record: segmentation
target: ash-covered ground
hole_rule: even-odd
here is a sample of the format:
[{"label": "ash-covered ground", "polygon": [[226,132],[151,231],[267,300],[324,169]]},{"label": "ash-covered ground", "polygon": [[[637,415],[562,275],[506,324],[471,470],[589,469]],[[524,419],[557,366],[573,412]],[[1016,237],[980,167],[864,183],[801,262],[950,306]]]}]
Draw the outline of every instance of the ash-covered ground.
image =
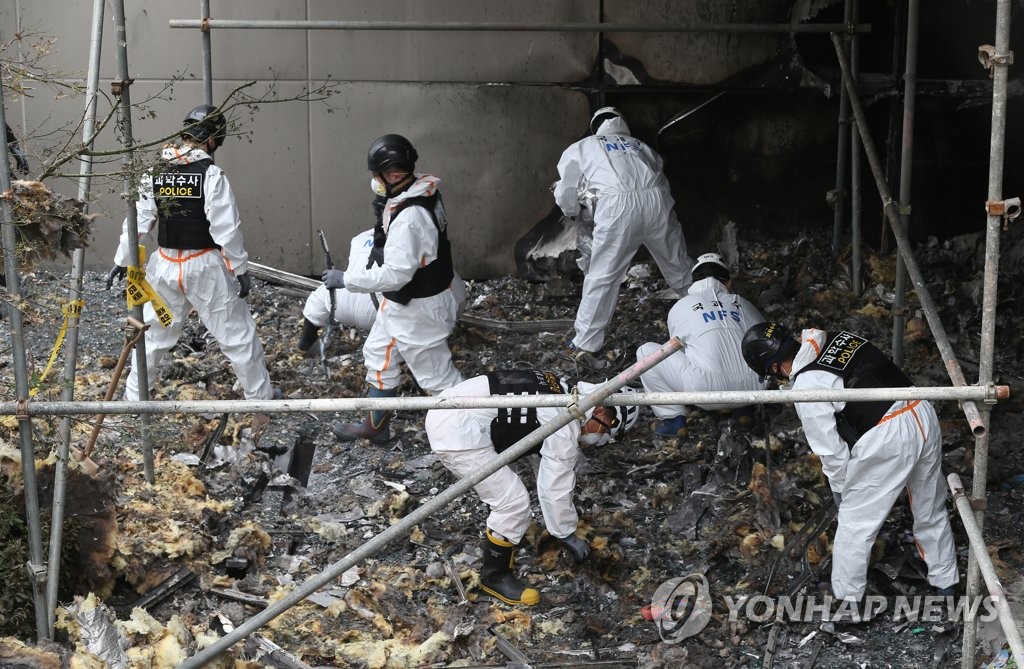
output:
[{"label": "ash-covered ground", "polygon": [[[259,631],[287,654],[312,666],[377,667],[506,666],[495,632],[540,666],[669,667],[952,667],[960,664],[959,628],[881,616],[865,624],[753,621],[744,609],[731,621],[727,602],[757,595],[818,594],[818,582],[828,580],[832,504],[816,458],[810,454],[792,406],[765,405],[752,431],[744,432],[728,414],[695,413],[686,439],[655,439],[647,426],[653,416],[644,408],[639,428],[608,445],[583,449],[576,495],[583,535],[594,550],[589,564],[570,566],[533,511],[535,522],[516,556],[522,578],[542,592],[539,606],[514,609],[480,594],[475,587],[486,508],[470,493]],[[137,419],[109,420],[93,457],[101,471],[92,477],[75,470],[68,483],[69,555],[56,644],[43,649],[66,664],[73,654],[80,666],[100,666],[86,649],[84,613],[102,601],[117,615],[127,666],[171,666],[324,570],[455,481],[431,454],[419,412],[403,412],[391,423],[395,437],[388,445],[341,444],[330,434],[330,421],[351,415],[275,414],[267,430],[253,440],[250,415],[234,415],[220,428],[220,416],[168,415],[153,418],[157,484],[144,483]],[[812,237],[781,242],[741,237],[735,290],[790,327],[845,327],[889,350],[894,258],[867,255],[863,290],[852,293],[848,268]],[[249,298],[274,382],[288,398],[351,397],[364,393],[360,331],[336,331],[327,350],[328,371],[296,350],[304,296],[293,288],[258,283]],[[1022,402],[1015,396],[993,409],[985,535],[1005,588],[1019,602],[1024,486],[1013,486],[1021,469]],[[968,380],[976,378],[981,321],[982,235],[921,246],[918,258]],[[527,332],[462,323],[449,339],[456,364],[467,378],[498,367],[539,367],[604,380],[558,356],[565,331]],[[124,302],[99,273],[87,274],[74,395],[79,400],[102,399],[123,341]],[[510,278],[468,283],[467,315],[510,322],[573,318],[579,295],[578,275],[540,284]],[[239,399],[231,368],[193,314],[182,340],[157,371],[156,399]],[[667,340],[665,317],[673,302],[656,297],[665,287],[652,262],[641,254],[623,285],[605,352],[623,367],[632,362],[639,343]],[[660,584],[693,573],[705,574],[713,603],[711,622],[701,632],[678,643],[666,642],[642,611]],[[910,511],[902,498],[878,537],[870,591],[885,596],[930,594],[912,544]],[[997,381],[1018,390],[1024,370],[1019,299],[1024,252],[1012,231],[1004,235],[995,367]],[[22,278],[26,342],[33,381],[38,381],[60,329],[68,276],[40,271]],[[903,366],[918,385],[949,385],[946,369],[911,293]],[[970,486],[975,441],[956,402],[937,402],[944,429],[945,468]],[[58,419],[32,421],[42,504],[48,518]],[[16,420],[5,417],[0,476],[16,494],[21,487]],[[251,644],[233,649],[239,666],[291,666]],[[32,637],[31,614],[27,630],[0,623],[0,653]],[[996,622],[982,624],[980,659],[989,659],[1002,643]],[[306,486],[287,475],[290,461],[313,450]],[[59,399],[60,357],[35,398]],[[72,443],[81,447],[91,429],[91,416],[74,420]],[[962,575],[966,569],[968,545],[960,521],[954,518]],[[5,401],[14,400],[12,356],[4,355]],[[25,586],[21,569],[4,572],[7,590]],[[516,463],[530,490],[535,489],[531,461]],[[469,598],[462,601],[450,573],[457,572]],[[402,395],[421,392],[406,374]],[[9,343],[10,321],[0,323]]]}]

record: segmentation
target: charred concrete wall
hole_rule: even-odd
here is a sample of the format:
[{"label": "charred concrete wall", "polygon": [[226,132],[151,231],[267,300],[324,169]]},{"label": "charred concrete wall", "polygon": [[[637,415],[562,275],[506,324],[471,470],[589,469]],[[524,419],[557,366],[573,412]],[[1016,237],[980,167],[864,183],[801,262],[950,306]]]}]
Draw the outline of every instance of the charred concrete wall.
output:
[{"label": "charred concrete wall", "polygon": [[[236,118],[245,135],[230,139],[217,159],[231,178],[241,207],[250,253],[259,261],[302,274],[318,274],[322,261],[314,231],[323,227],[336,246],[372,223],[364,152],[374,136],[395,131],[408,135],[419,148],[422,169],[442,177],[459,270],[470,279],[514,273],[513,244],[542,220],[557,220],[548,188],[560,150],[585,132],[590,111],[603,103],[617,105],[627,114],[635,134],[661,150],[693,252],[713,246],[718,224],[734,219],[743,234],[781,234],[804,229],[831,235],[831,212],[825,194],[834,188],[838,72],[828,35],[689,33],[411,32],[220,30],[212,33],[215,101],[243,82],[256,81],[255,94],[271,85],[285,98],[324,81],[335,81],[341,93],[326,103],[263,104],[253,114]],[[976,46],[992,40],[994,4],[945,0],[922,7],[920,74],[924,91],[918,105],[913,224],[918,234],[948,235],[983,223],[989,113]],[[770,0],[765,2],[578,0],[494,4],[455,0],[409,3],[312,0],[285,6],[266,0],[239,3],[211,0],[214,18],[261,19],[659,23],[667,24],[841,22],[843,3],[826,0]],[[167,27],[171,18],[194,18],[198,8],[177,3],[128,2],[128,46],[133,102],[161,94],[168,98],[146,103],[134,123],[140,140],[166,134],[202,98],[200,34]],[[861,37],[861,62],[873,136],[897,174],[903,3],[860,3],[873,31]],[[91,4],[51,0],[0,0],[0,35],[42,33],[58,39],[46,62],[68,82],[82,83],[86,70]],[[7,99],[8,115],[38,165],[71,133],[85,103],[81,97],[63,97],[40,85],[28,96]],[[124,211],[118,180],[95,180],[95,210],[103,213],[87,263],[96,269],[108,266]],[[881,221],[870,175],[865,171],[865,242],[877,246]],[[115,71],[111,5],[107,1],[101,88],[106,93]],[[724,90],[726,94],[684,121],[658,132],[675,115]],[[1020,143],[1019,105],[1011,99],[1008,157]],[[1006,192],[1013,193],[1020,174],[1008,159]],[[100,138],[100,149],[115,145],[110,131]],[[58,189],[73,195],[78,186],[68,179]],[[17,43],[4,57],[17,60]]]}]

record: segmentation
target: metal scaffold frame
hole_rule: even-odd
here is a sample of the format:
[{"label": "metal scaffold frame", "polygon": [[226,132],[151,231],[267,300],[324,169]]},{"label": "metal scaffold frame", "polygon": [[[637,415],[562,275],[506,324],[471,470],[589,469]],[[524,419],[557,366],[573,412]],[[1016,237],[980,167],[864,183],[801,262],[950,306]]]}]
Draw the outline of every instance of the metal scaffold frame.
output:
[{"label": "metal scaffold frame", "polygon": [[[848,194],[851,204],[854,290],[859,290],[859,146],[863,147],[898,246],[892,348],[897,364],[902,358],[905,276],[908,272],[954,386],[823,391],[772,391],[700,393],[635,393],[617,396],[613,392],[679,348],[676,339],[586,396],[420,398],[161,402],[149,401],[144,344],[135,349],[143,401],[131,403],[73,401],[78,316],[71,319],[65,354],[64,389],[61,402],[29,402],[23,319],[16,305],[19,293],[10,202],[2,197],[3,241],[10,306],[17,403],[0,403],[0,415],[15,415],[19,419],[29,534],[29,569],[35,595],[37,633],[40,639],[51,637],[56,603],[64,488],[72,415],[101,413],[141,415],[146,480],[154,481],[152,449],[149,441],[148,416],[167,413],[244,412],[281,413],[378,409],[453,409],[467,407],[557,406],[567,408],[558,418],[506,450],[489,468],[459,482],[298,589],[182,664],[185,669],[199,666],[400,536],[417,522],[444,506],[596,404],[786,403],[808,401],[869,401],[883,399],[955,399],[960,401],[977,443],[972,498],[984,503],[990,405],[1008,396],[1008,387],[992,384],[1000,226],[1019,202],[1001,199],[1007,88],[1010,0],[997,0],[996,45],[989,48],[989,65],[993,72],[993,105],[980,367],[977,385],[967,384],[917,264],[906,231],[909,214],[919,10],[919,0],[908,0],[903,122],[899,202],[892,200],[868,127],[856,85],[859,34],[871,32],[870,25],[857,23],[857,0],[845,0],[843,24],[691,24],[687,25],[588,23],[327,21],[255,21],[211,19],[210,0],[200,0],[200,20],[170,20],[170,29],[201,29],[204,102],[212,105],[211,29],[434,31],[700,33],[764,34],[773,33],[831,33],[843,79],[839,108],[833,251],[838,251]],[[30,420],[41,415],[64,416],[54,493],[55,538],[51,537],[49,574],[42,560],[40,517],[34,472]],[[115,84],[126,169],[131,159],[132,142],[127,47],[123,0],[114,0],[119,78]],[[92,145],[104,1],[94,0],[83,144]],[[968,576],[968,595],[980,592],[978,556],[983,555],[981,510],[975,510],[970,532],[972,550]],[[81,300],[84,255],[80,249],[73,255],[71,301]],[[969,618],[964,637],[963,668],[974,667],[975,620]],[[129,235],[137,233],[136,214],[127,176],[124,183]],[[91,160],[82,158],[78,195],[86,200],[90,190]],[[956,504],[967,520],[971,506],[960,489]],[[11,188],[7,170],[0,170],[0,187],[6,194]],[[138,248],[134,248],[130,262],[139,267]],[[0,122],[3,118],[3,89],[0,85]],[[1019,634],[1012,644],[1016,655],[1020,643]],[[0,155],[6,159],[9,151],[4,143]],[[141,321],[141,306],[132,312]]]}]

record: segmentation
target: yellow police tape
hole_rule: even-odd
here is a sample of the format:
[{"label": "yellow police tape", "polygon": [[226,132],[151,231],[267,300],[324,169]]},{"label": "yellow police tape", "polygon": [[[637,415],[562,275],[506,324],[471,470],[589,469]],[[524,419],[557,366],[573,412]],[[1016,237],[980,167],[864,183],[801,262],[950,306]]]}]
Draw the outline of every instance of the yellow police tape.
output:
[{"label": "yellow police tape", "polygon": [[173,320],[173,314],[159,295],[145,279],[145,270],[138,267],[129,266],[127,270],[126,295],[128,308],[141,305],[147,302],[152,302],[152,306],[161,325],[165,327],[169,326]]},{"label": "yellow police tape", "polygon": [[62,306],[62,310],[64,318],[59,332],[50,356],[45,368],[34,387],[29,392],[29,397],[32,398],[37,394],[50,371],[56,359],[59,350],[65,338],[69,322],[72,317],[79,318],[84,307],[84,300],[78,300],[66,303]]}]

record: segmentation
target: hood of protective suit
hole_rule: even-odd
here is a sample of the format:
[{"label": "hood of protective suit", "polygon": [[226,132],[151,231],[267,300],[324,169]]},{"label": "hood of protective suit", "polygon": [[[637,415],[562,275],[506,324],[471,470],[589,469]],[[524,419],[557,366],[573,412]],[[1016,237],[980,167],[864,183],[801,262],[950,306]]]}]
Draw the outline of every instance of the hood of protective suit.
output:
[{"label": "hood of protective suit", "polygon": [[394,203],[408,198],[433,195],[436,191],[441,179],[433,175],[416,173],[414,182],[405,190],[401,193],[390,198],[389,202]]},{"label": "hood of protective suit", "polygon": [[197,147],[177,146],[169,145],[162,148],[161,153],[161,159],[172,164],[188,164],[211,158],[211,156],[203,149]]},{"label": "hood of protective suit", "polygon": [[607,134],[630,135],[630,130],[625,120],[620,117],[613,117],[601,123],[597,130],[597,135]]},{"label": "hood of protective suit", "polygon": [[[806,366],[816,360],[819,352],[826,342],[826,332],[815,328],[810,328],[802,331],[800,342],[801,346],[794,358],[790,374],[790,378]],[[804,346],[803,344],[812,340],[817,346]]]}]

